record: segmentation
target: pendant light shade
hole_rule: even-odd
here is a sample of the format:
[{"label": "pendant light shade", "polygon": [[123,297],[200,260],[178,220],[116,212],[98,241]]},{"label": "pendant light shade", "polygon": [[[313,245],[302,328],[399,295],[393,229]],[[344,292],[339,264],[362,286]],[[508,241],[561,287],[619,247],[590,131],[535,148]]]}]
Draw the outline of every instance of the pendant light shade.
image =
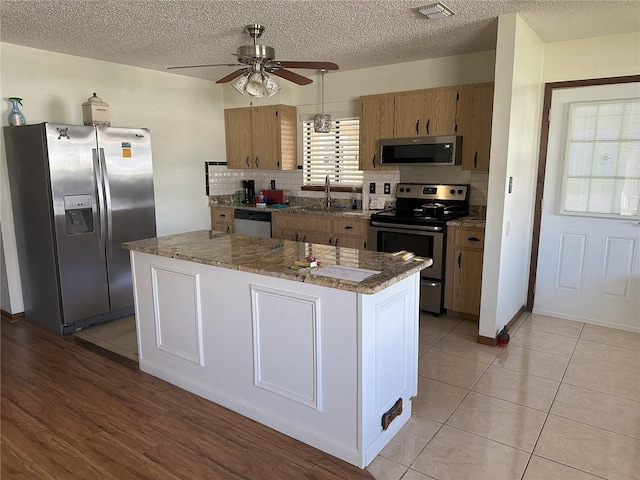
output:
[{"label": "pendant light shade", "polygon": [[324,113],[324,77],[326,70],[321,70],[321,114],[316,114],[314,117],[314,132],[319,133],[329,133],[331,130],[331,116]]}]

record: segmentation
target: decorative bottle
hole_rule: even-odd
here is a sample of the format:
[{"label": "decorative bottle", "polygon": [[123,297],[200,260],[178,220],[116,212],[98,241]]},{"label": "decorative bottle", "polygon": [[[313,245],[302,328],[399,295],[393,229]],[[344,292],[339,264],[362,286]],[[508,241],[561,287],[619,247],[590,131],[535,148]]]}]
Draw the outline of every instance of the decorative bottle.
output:
[{"label": "decorative bottle", "polygon": [[25,124],[25,118],[18,106],[19,103],[22,107],[21,98],[17,97],[9,97],[8,100],[12,103],[12,107],[10,112],[8,116],[8,124],[11,126],[19,126]]}]

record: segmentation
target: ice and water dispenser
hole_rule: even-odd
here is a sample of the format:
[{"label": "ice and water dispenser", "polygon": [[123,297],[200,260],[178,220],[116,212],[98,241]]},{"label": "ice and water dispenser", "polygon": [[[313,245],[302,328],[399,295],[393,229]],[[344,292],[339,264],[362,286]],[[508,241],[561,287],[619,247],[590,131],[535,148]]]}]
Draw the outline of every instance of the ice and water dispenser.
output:
[{"label": "ice and water dispenser", "polygon": [[79,195],[70,195],[64,196],[64,206],[66,222],[66,234],[71,235],[90,232],[94,232],[94,225],[92,207],[92,196],[88,194],[81,194]]}]

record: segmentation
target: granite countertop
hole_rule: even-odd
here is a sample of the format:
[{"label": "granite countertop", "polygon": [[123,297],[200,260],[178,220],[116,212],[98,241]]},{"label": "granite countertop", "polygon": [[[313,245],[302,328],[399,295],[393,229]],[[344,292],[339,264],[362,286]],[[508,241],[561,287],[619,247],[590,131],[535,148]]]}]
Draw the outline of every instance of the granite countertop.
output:
[{"label": "granite countertop", "polygon": [[216,203],[209,201],[209,207],[223,207],[246,210],[257,211],[267,211],[273,214],[286,213],[292,213],[304,215],[319,215],[336,217],[353,218],[369,219],[372,213],[378,212],[374,210],[351,209],[345,208],[339,208],[333,207],[329,209],[323,208],[299,206],[289,206],[281,208],[266,207],[258,208],[254,204],[240,205],[235,205]]},{"label": "granite countertop", "polygon": [[[418,261],[414,259],[407,260],[385,253],[315,244],[216,232],[203,230],[124,243],[123,248],[134,251],[253,273],[366,294],[376,293],[432,264],[432,260]],[[295,261],[302,261],[309,255],[314,256],[320,263],[320,267],[334,265],[382,271],[360,282],[356,282],[314,275],[312,270],[295,270],[294,265]]]},{"label": "granite countertop", "polygon": [[457,219],[448,221],[447,226],[461,227],[480,228],[485,228],[486,223],[486,219],[484,217],[474,216],[468,216]]}]

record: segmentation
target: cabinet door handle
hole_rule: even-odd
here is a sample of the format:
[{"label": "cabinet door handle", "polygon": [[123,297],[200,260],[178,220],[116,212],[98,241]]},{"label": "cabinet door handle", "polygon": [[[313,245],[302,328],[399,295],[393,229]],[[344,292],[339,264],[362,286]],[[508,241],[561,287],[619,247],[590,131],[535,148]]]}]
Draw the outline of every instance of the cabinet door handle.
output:
[{"label": "cabinet door handle", "polygon": [[306,235],[307,234],[303,235],[303,237],[302,242],[306,242]]},{"label": "cabinet door handle", "polygon": [[227,231],[226,232],[227,234],[231,233],[230,230],[230,226],[227,226]]},{"label": "cabinet door handle", "polygon": [[430,126],[430,119],[428,119],[426,125],[426,133],[429,134]]},{"label": "cabinet door handle", "polygon": [[297,232],[295,235],[295,241],[298,241],[299,235]]},{"label": "cabinet door handle", "polygon": [[478,154],[479,153],[475,152],[474,157],[474,169],[477,168],[477,158]]},{"label": "cabinet door handle", "polygon": [[223,213],[219,215],[220,217],[225,218],[226,216],[226,214],[223,214]]},{"label": "cabinet door handle", "polygon": [[460,252],[458,256],[458,268],[461,268],[461,260],[462,252]]},{"label": "cabinet door handle", "polygon": [[355,227],[349,225],[347,226],[345,226],[344,229],[347,230],[351,230]]},{"label": "cabinet door handle", "polygon": [[246,166],[249,167],[250,167],[250,161],[249,156],[247,156],[245,162],[246,162]]},{"label": "cabinet door handle", "polygon": [[259,166],[259,159],[258,161],[259,157],[257,155],[255,159],[255,165],[257,169]]},{"label": "cabinet door handle", "polygon": [[375,170],[376,158],[376,154],[374,154],[372,160],[372,166]]},{"label": "cabinet door handle", "polygon": [[474,242],[478,242],[480,241],[479,238],[475,237],[468,237],[467,240],[470,241]]},{"label": "cabinet door handle", "polygon": [[419,119],[416,121],[416,125],[415,127],[416,131],[416,135],[419,135],[419,124],[420,120]]}]

